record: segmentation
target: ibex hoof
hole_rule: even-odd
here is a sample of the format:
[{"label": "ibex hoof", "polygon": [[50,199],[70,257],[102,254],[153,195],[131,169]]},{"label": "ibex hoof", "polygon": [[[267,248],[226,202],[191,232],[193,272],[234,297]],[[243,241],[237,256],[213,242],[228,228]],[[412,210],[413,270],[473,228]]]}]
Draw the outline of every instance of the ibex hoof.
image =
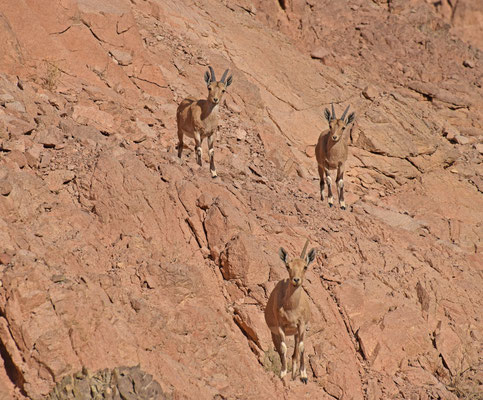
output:
[{"label": "ibex hoof", "polygon": [[346,210],[346,206],[341,206],[342,211],[343,210]]},{"label": "ibex hoof", "polygon": [[304,377],[306,378],[301,378],[301,381],[305,384],[309,383],[308,382],[308,378]]},{"label": "ibex hoof", "polygon": [[217,178],[217,172],[215,171],[211,171],[212,178]]},{"label": "ibex hoof", "polygon": [[329,203],[329,207],[333,207],[333,204],[331,203]]}]

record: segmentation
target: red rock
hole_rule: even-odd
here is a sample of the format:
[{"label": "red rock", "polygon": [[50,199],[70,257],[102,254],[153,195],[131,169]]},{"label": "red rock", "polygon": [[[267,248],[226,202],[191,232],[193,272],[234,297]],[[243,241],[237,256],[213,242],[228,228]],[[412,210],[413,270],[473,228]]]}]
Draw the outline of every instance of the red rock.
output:
[{"label": "red rock", "polygon": [[242,232],[229,242],[220,257],[221,261],[222,271],[224,278],[228,280],[239,279],[245,285],[254,285],[263,283],[268,280],[270,266],[263,252],[260,251],[260,245],[252,235]]},{"label": "red rock", "polygon": [[16,100],[15,99],[10,93],[2,93],[4,94],[0,94],[0,105],[5,106],[6,106],[7,103],[10,103]]},{"label": "red rock", "polygon": [[7,196],[9,195],[13,188],[12,184],[7,180],[6,179],[2,179],[1,181],[0,179],[0,195]]},{"label": "red rock", "polygon": [[450,371],[453,375],[458,373],[466,368],[464,364],[464,355],[461,351],[461,341],[457,334],[445,323],[439,322],[435,337],[436,347],[443,358]]},{"label": "red rock", "polygon": [[132,55],[129,53],[119,50],[115,49],[111,49],[110,52],[113,58],[117,61],[119,65],[126,66],[131,64],[132,62]]},{"label": "red rock", "polygon": [[5,253],[1,253],[3,254],[0,254],[0,264],[4,265],[8,265],[11,262],[12,258],[11,256]]},{"label": "red rock", "polygon": [[67,170],[57,170],[50,172],[46,178],[46,182],[48,187],[50,191],[57,192],[61,189],[63,185],[69,182],[75,178],[75,173],[71,171]]},{"label": "red rock", "polygon": [[[283,1],[202,2],[197,8],[178,1],[175,8],[164,2],[115,0],[110,2],[80,1],[51,7],[34,1],[0,5],[3,21],[0,93],[9,94],[0,108],[0,140],[13,150],[0,152],[0,180],[7,179],[14,187],[7,196],[0,195],[0,251],[12,256],[8,266],[2,265],[0,336],[9,370],[0,367],[0,398],[44,398],[56,383],[85,367],[94,370],[139,364],[158,381],[169,398],[407,398],[456,398],[443,384],[456,375],[466,385],[476,380],[458,372],[458,366],[478,365],[481,333],[477,310],[481,307],[480,263],[482,206],[478,146],[452,146],[457,134],[477,141],[482,128],[479,67],[463,68],[462,61],[475,59],[467,44],[450,37],[479,40],[478,2],[459,1],[455,10],[445,1],[438,8],[422,0],[390,2],[384,7],[357,6],[357,14],[343,2]],[[269,331],[261,318],[268,293],[288,274],[276,251],[281,246],[298,255],[307,236],[319,255],[307,272],[304,287],[310,299],[313,317],[304,342],[309,382],[280,381]],[[225,67],[236,72],[220,109],[221,128],[214,148],[220,179],[212,180],[207,169],[197,167],[191,154],[176,158],[176,106],[185,95],[204,97],[207,89],[202,77],[209,64],[215,67],[218,79]],[[347,200],[354,204],[352,213],[321,206],[313,146],[327,124],[322,111],[332,103],[350,103],[356,117],[345,174]],[[53,152],[37,140],[50,129],[60,135]],[[324,51],[322,64],[306,56],[321,47]],[[365,86],[376,88],[371,106],[362,93]],[[25,108],[24,114],[6,107],[16,101]],[[288,338],[288,353],[293,351],[293,338]],[[203,163],[208,163],[205,143]]]},{"label": "red rock", "polygon": [[363,90],[362,93],[364,97],[370,100],[374,100],[378,95],[378,92],[376,88],[371,85],[368,85],[370,86],[366,86]]},{"label": "red rock", "polygon": [[95,106],[91,106],[75,105],[74,110],[72,117],[77,123],[85,125],[91,125],[102,132],[109,134],[115,133],[114,127],[115,129],[114,119],[112,115],[106,112],[100,110]]},{"label": "red rock", "polygon": [[7,152],[6,158],[16,164],[19,168],[23,168],[27,165],[27,161],[25,155],[21,152],[17,150],[13,150],[8,153]]},{"label": "red rock", "polygon": [[330,53],[326,48],[322,47],[317,47],[319,48],[314,49],[310,54],[311,57],[315,59],[319,59],[323,61],[330,55]]},{"label": "red rock", "polygon": [[62,133],[59,128],[54,127],[50,127],[40,132],[37,137],[37,141],[45,147],[50,148],[54,148],[62,143],[63,138],[62,137]]},{"label": "red rock", "polygon": [[460,135],[456,135],[454,139],[458,144],[462,145],[469,144],[470,142],[470,140],[464,136]]}]

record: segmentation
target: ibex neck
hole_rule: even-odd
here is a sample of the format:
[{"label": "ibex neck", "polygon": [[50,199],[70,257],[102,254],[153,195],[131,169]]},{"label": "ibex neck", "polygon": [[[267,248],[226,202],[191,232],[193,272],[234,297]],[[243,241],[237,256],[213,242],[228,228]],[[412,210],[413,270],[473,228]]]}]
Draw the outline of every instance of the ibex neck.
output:
[{"label": "ibex neck", "polygon": [[285,292],[284,301],[283,301],[286,308],[293,308],[297,306],[299,302],[303,292],[303,290],[302,286],[294,287],[288,279],[287,281],[287,286]]},{"label": "ibex neck", "polygon": [[212,113],[217,113],[218,111],[218,109],[219,103],[215,104],[208,100],[206,100],[203,105],[203,111],[208,115]]}]

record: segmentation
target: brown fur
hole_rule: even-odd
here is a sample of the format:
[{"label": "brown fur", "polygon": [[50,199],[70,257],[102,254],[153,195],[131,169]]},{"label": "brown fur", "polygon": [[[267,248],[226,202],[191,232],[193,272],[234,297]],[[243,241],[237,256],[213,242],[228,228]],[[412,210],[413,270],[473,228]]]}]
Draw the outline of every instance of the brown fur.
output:
[{"label": "brown fur", "polygon": [[[209,80],[214,78],[214,72],[210,79],[209,72],[205,77],[208,89],[208,98],[197,100],[192,97],[185,98],[178,107],[177,112],[178,140],[178,157],[181,157],[184,144],[183,139],[184,135],[194,139],[197,162],[201,167],[202,163],[202,151],[201,146],[204,139],[208,137],[208,143],[210,162],[210,169],[213,179],[217,176],[214,160],[214,142],[218,128],[218,108],[227,87],[231,84],[232,79],[231,75],[225,82],[223,77],[221,81]],[[224,76],[226,76],[226,70]]]},{"label": "brown fur", "polygon": [[[270,296],[265,311],[265,320],[271,332],[273,342],[275,347],[281,358],[282,366],[280,377],[282,378],[287,374],[286,355],[287,347],[285,342],[287,336],[295,335],[295,341],[294,352],[292,358],[292,379],[295,379],[298,371],[300,373],[301,379],[304,383],[307,383],[307,376],[304,361],[304,338],[307,325],[311,318],[311,314],[308,297],[302,286],[306,269],[315,257],[315,249],[311,249],[306,258],[305,256],[306,245],[303,251],[301,257],[288,261],[286,251],[281,247],[279,253],[281,258],[285,263],[289,274],[289,278],[278,282]],[[300,367],[297,372],[297,362],[300,360]]]},{"label": "brown fur", "polygon": [[347,127],[353,121],[355,113],[351,113],[346,120],[343,119],[348,109],[344,112],[342,119],[336,119],[333,107],[332,114],[326,109],[326,117],[329,123],[329,129],[322,132],[319,138],[315,149],[315,153],[318,165],[318,169],[320,180],[320,187],[321,199],[324,200],[324,188],[326,182],[328,187],[328,200],[329,206],[333,206],[332,180],[328,171],[337,169],[336,183],[338,188],[339,202],[342,209],[346,208],[343,189],[344,187],[343,176],[345,169],[345,165],[348,155],[349,135]]}]

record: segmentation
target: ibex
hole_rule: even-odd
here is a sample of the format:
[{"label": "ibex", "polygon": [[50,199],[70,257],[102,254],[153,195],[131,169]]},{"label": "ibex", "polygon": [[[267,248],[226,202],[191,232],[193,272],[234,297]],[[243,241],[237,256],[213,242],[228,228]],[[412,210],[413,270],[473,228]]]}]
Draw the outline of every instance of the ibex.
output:
[{"label": "ibex", "polygon": [[228,69],[224,72],[220,81],[216,81],[215,73],[211,65],[205,73],[204,78],[208,88],[208,98],[197,100],[192,97],[185,98],[180,104],[177,109],[177,120],[179,144],[178,145],[178,157],[181,158],[183,147],[183,134],[194,139],[197,162],[201,167],[202,163],[202,151],[201,146],[204,138],[208,137],[208,143],[210,162],[210,170],[213,178],[217,177],[217,174],[214,161],[214,149],[213,147],[218,127],[218,107],[225,92],[227,87],[232,83],[232,74],[226,79],[228,73]]},{"label": "ibex", "polygon": [[297,375],[297,363],[300,359],[300,365],[299,370],[301,381],[306,384],[308,380],[304,360],[304,339],[307,326],[311,316],[308,297],[302,286],[306,270],[315,257],[315,249],[311,249],[306,257],[305,255],[308,243],[307,239],[300,257],[288,260],[286,250],[281,247],[278,254],[285,264],[289,274],[289,279],[279,281],[273,290],[269,298],[265,311],[265,320],[271,332],[272,339],[275,347],[280,356],[282,367],[279,378],[283,378],[287,373],[287,369],[286,354],[287,350],[286,341],[286,336],[295,335],[295,339],[294,352],[292,358],[292,379],[295,379]]},{"label": "ibex", "polygon": [[355,113],[353,112],[344,120],[350,106],[346,108],[340,119],[336,118],[333,103],[332,105],[332,114],[326,107],[325,112],[325,117],[329,123],[329,129],[321,133],[318,140],[315,151],[320,179],[320,186],[321,200],[324,200],[324,193],[325,181],[327,182],[328,190],[328,202],[330,207],[333,207],[332,181],[329,174],[329,170],[337,169],[337,174],[336,181],[341,209],[346,210],[346,205],[344,199],[344,187],[343,176],[348,155],[348,151],[349,137],[347,127],[355,119]]}]

